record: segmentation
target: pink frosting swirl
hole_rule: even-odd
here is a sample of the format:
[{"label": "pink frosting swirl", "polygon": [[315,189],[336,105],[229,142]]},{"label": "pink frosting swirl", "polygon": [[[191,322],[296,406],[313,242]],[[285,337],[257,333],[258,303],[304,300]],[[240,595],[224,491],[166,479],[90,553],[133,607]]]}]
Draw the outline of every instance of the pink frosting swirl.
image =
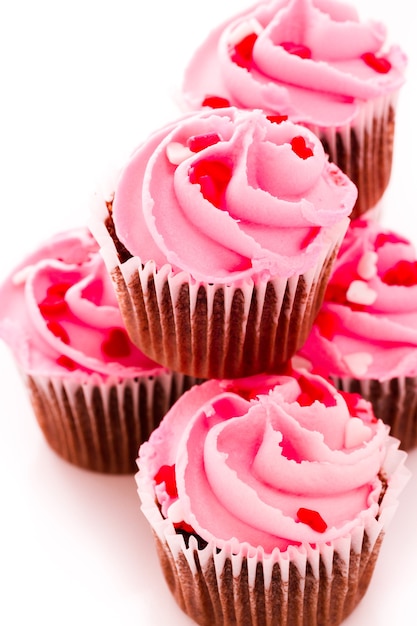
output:
[{"label": "pink frosting swirl", "polygon": [[224,23],[211,33],[195,54],[186,72],[183,87],[186,100],[194,108],[199,108],[208,96],[216,95],[226,99],[230,104],[247,108],[260,108],[266,111],[287,114],[293,121],[329,126],[347,123],[355,117],[361,102],[397,91],[404,81],[405,56],[398,46],[385,49],[386,29],[381,23],[374,21],[361,22],[355,8],[347,4],[325,0],[272,0],[268,2],[260,2]]},{"label": "pink frosting swirl", "polygon": [[142,354],[129,340],[123,326],[113,287],[95,242],[87,230],[75,229],[53,237],[23,262],[0,287],[0,337],[10,346],[18,363],[26,374],[69,377],[82,381],[94,373],[102,377],[129,378],[160,373],[166,371]]},{"label": "pink frosting swirl", "polygon": [[367,379],[387,380],[398,376],[417,376],[417,259],[414,246],[405,238],[374,223],[357,220],[352,223],[340,250],[325,296],[323,306],[309,337],[300,354],[311,362],[318,369],[334,376]]},{"label": "pink frosting swirl", "polygon": [[386,453],[387,427],[375,418],[370,404],[358,396],[339,392],[324,379],[300,370],[289,376],[261,376],[233,381],[209,381],[185,394],[168,413],[160,427],[152,434],[149,442],[142,445],[139,456],[139,469],[155,479],[155,487],[162,514],[178,527],[191,531],[220,548],[229,542],[262,547],[266,552],[304,543],[326,542],[343,536],[376,516],[382,484],[378,476]]},{"label": "pink frosting swirl", "polygon": [[138,256],[142,262],[153,260],[158,268],[169,263],[175,271],[187,271],[196,281],[223,282],[262,275],[287,277],[313,267],[332,228],[347,227],[346,217],[350,214],[357,195],[356,187],[335,165],[330,164],[317,137],[305,128],[286,121],[272,121],[259,111],[241,111],[232,107],[186,116],[155,133],[138,148],[121,174],[113,199],[113,217],[117,236],[131,254]]}]

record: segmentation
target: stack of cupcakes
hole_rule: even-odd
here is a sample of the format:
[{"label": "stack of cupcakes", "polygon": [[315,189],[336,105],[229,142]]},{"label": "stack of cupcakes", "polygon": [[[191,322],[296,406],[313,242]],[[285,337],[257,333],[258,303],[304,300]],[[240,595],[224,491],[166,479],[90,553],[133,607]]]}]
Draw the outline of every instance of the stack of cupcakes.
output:
[{"label": "stack of cupcakes", "polygon": [[[139,471],[136,478],[143,511],[152,528],[164,575],[180,607],[201,626],[337,626],[357,605],[369,585],[383,538],[408,477],[404,449],[414,442],[412,435],[400,442],[388,399],[378,404],[362,378],[381,380],[377,396],[393,394],[381,382],[388,378],[404,390],[415,375],[411,301],[417,281],[416,261],[405,240],[376,226],[377,207],[390,179],[397,96],[404,79],[405,57],[397,47],[385,50],[385,29],[379,24],[361,23],[354,8],[326,0],[263,1],[220,26],[197,51],[184,77],[184,98],[190,110],[149,136],[130,156],[109,196],[95,197],[89,228],[59,234],[24,261],[0,290],[0,336],[11,346],[29,392],[37,419],[51,448],[67,460],[85,469],[117,473]],[[368,327],[389,308],[387,286],[398,291],[403,307],[391,315],[403,325],[394,344],[402,363],[374,373],[370,359],[387,346],[379,336],[368,350],[355,337],[353,348],[346,349],[344,313],[328,304],[333,299],[351,315],[366,315]],[[317,345],[319,330],[339,350],[335,359],[348,365],[348,371],[330,367]],[[298,366],[298,359],[308,360],[308,368]]]}]

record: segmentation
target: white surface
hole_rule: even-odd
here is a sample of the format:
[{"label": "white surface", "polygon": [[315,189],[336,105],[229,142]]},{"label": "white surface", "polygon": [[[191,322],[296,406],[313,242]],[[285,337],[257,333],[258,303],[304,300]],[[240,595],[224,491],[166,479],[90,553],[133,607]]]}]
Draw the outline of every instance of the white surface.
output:
[{"label": "white surface", "polygon": [[[146,2],[139,0],[75,0],[71,2],[16,0],[0,5],[0,179],[1,183],[0,280],[37,244],[59,230],[87,223],[89,195],[110,166],[117,164],[144,136],[178,114],[173,97],[187,58],[210,27],[251,2],[247,0],[197,2],[193,0]],[[107,477],[82,471],[59,459],[46,445],[33,416],[9,351],[0,343],[0,491],[1,495],[0,568],[3,580],[0,592],[0,623],[9,626],[31,623],[45,626],[90,625],[191,626],[192,622],[177,608],[160,573],[149,528],[142,517],[133,477]],[[345,625],[410,626],[416,622],[417,494],[417,451],[408,458],[408,466],[415,473],[401,499],[399,510],[389,529],[368,594]],[[392,41],[399,41],[410,56],[408,82],[400,97],[393,176],[384,206],[383,222],[417,240],[415,156],[416,152],[417,38],[406,0],[391,2],[355,0],[362,13],[387,22]]]}]

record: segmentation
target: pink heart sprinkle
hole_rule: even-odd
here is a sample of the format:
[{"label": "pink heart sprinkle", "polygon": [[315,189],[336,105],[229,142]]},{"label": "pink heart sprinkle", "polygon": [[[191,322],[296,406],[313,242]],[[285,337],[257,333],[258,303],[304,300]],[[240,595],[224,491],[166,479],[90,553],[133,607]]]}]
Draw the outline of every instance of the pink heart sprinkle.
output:
[{"label": "pink heart sprinkle", "polygon": [[367,425],[363,423],[362,419],[357,417],[353,417],[346,423],[345,430],[345,448],[349,449],[361,445],[366,442],[371,438],[372,433],[370,429]]}]

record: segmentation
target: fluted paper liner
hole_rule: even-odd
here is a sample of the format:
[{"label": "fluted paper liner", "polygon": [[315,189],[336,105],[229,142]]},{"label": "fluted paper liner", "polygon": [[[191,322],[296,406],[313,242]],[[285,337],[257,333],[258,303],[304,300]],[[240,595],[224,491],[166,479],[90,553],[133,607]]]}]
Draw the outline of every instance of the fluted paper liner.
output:
[{"label": "fluted paper liner", "polygon": [[390,438],[382,473],[388,484],[380,504],[379,515],[364,525],[358,526],[348,535],[324,544],[291,546],[284,552],[275,549],[271,554],[265,554],[262,549],[230,540],[222,550],[209,543],[202,548],[195,536],[190,536],[187,544],[182,535],[177,533],[169,520],[163,518],[156,503],[153,481],[140,470],[136,477],[143,512],[152,527],[158,555],[167,584],[181,609],[202,626],[333,626],[337,626],[356,606],[368,588],[386,530],[397,507],[399,494],[410,476],[404,465],[406,454],[398,449],[398,440]]},{"label": "fluted paper liner", "polygon": [[334,376],[333,382],[338,389],[358,393],[371,402],[375,415],[389,425],[391,435],[399,439],[403,450],[409,451],[417,447],[417,377],[397,377],[382,381],[374,379],[362,380],[347,377],[339,378]]},{"label": "fluted paper liner", "polygon": [[358,197],[350,218],[355,219],[374,208],[381,199],[389,183],[392,167],[395,125],[395,114],[397,106],[398,92],[363,103],[358,114],[351,123],[338,127],[324,127],[306,124],[320,139],[332,162],[336,163],[340,168],[356,185],[358,189]]},{"label": "fluted paper liner", "polygon": [[231,285],[198,283],[186,272],[174,272],[168,263],[158,270],[152,261],[142,264],[140,258],[118,253],[108,228],[109,218],[108,206],[103,202],[95,207],[90,227],[99,244],[107,268],[112,278],[125,327],[132,341],[150,358],[170,369],[201,378],[231,378],[244,377],[267,371],[277,371],[304,343],[320,308],[334,261],[350,220],[343,220],[327,232],[327,237],[317,264],[306,273],[288,278],[276,277],[269,280],[242,280]]},{"label": "fluted paper liner", "polygon": [[136,470],[136,460],[139,447],[159,424],[165,414],[178,397],[195,383],[195,379],[177,373],[163,372],[157,375],[124,380],[110,379],[105,382],[97,375],[92,374],[87,382],[79,383],[68,380],[23,374],[38,423],[49,445],[57,454],[71,463],[82,468],[103,473],[122,474],[134,474]]}]

